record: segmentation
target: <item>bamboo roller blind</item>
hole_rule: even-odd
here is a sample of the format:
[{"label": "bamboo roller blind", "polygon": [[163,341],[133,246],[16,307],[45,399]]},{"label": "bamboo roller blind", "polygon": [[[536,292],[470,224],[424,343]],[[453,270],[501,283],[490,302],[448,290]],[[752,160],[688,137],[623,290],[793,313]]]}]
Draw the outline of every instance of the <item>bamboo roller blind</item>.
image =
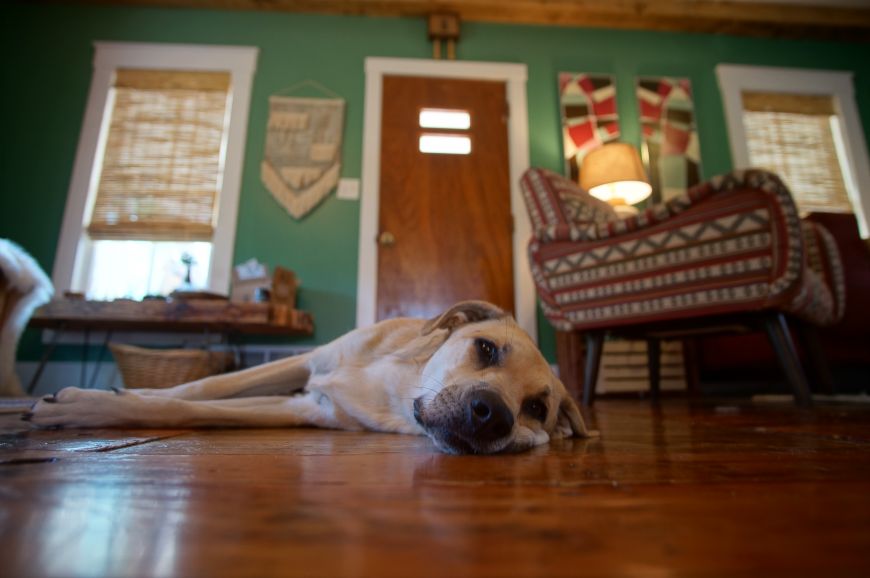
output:
[{"label": "bamboo roller blind", "polygon": [[230,73],[118,69],[114,83],[114,103],[94,208],[88,228],[89,235],[95,239],[199,240],[210,240],[213,234],[216,200],[221,174],[221,152],[230,80]]},{"label": "bamboo roller blind", "polygon": [[821,96],[750,92],[744,92],[742,96],[744,112],[743,118],[751,164],[778,173],[789,188],[801,212],[821,211],[834,212],[852,212],[840,164],[831,123],[836,111],[831,96]]}]

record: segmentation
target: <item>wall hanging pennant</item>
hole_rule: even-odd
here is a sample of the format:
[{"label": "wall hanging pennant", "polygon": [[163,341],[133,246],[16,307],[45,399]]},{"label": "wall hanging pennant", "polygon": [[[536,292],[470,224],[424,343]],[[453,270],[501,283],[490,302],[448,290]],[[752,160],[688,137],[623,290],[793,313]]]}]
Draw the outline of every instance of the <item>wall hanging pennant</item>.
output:
[{"label": "wall hanging pennant", "polygon": [[620,135],[616,99],[615,77],[608,75],[562,72],[558,76],[559,86],[560,108],[563,131],[563,148],[566,166],[566,174],[575,182],[579,182],[579,170],[586,153],[604,144],[618,139]]},{"label": "wall hanging pennant", "polygon": [[642,151],[653,192],[653,202],[661,202],[682,194],[690,187],[700,182],[701,165],[697,130],[695,122],[691,86],[689,80],[685,78],[654,77],[638,79],[636,89],[642,129]]},{"label": "wall hanging pennant", "polygon": [[296,219],[302,218],[314,208],[335,188],[340,176],[340,154],[342,139],[345,101],[332,92],[313,81],[305,81],[280,92],[292,91],[305,85],[311,85],[328,94],[334,98],[307,98],[273,95],[269,98],[269,111],[264,158],[261,164],[261,178],[263,183],[281,205]]}]

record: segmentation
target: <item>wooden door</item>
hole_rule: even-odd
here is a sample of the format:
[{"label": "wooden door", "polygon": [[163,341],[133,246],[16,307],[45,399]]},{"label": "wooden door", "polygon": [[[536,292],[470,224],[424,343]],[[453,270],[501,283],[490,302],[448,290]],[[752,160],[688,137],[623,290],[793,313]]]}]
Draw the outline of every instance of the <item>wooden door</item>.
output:
[{"label": "wooden door", "polygon": [[[431,317],[458,301],[465,299],[486,299],[509,311],[514,309],[512,234],[509,175],[506,86],[504,82],[396,76],[385,76],[383,80],[377,303],[378,320],[398,316]],[[461,110],[470,112],[471,123],[468,130],[451,130],[420,128],[419,113],[424,108]],[[471,153],[466,155],[421,153],[418,145],[421,134],[468,135],[471,140]]]}]

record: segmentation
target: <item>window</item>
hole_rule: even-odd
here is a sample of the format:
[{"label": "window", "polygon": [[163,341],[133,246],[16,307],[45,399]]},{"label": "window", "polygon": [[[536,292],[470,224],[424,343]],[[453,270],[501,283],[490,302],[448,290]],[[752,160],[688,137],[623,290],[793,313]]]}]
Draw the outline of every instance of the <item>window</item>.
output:
[{"label": "window", "polygon": [[831,96],[799,95],[765,92],[743,92],[742,96],[743,122],[751,164],[774,172],[781,176],[788,185],[798,205],[803,212],[819,211],[852,212],[838,152],[843,147],[838,128],[836,113]]},{"label": "window", "polygon": [[419,125],[424,128],[449,129],[453,129],[466,130],[470,128],[471,122],[470,113],[463,110],[424,108],[419,112]]},{"label": "window", "polygon": [[869,236],[868,219],[870,212],[870,172],[865,141],[857,108],[850,74],[842,72],[720,65],[717,70],[724,103],[734,164],[736,168],[760,167],[779,174],[791,191],[800,210],[804,213],[814,211],[854,212],[863,238]]},{"label": "window", "polygon": [[465,136],[441,134],[431,134],[425,133],[419,136],[419,149],[421,153],[467,155],[471,153],[471,141],[469,137]]},{"label": "window", "polygon": [[94,73],[54,269],[54,283],[59,290],[80,291],[95,299],[141,298],[149,294],[165,294],[184,286],[228,292],[251,81],[257,54],[256,48],[210,46],[96,43]]},{"label": "window", "polygon": [[[446,133],[420,133],[418,148],[420,152],[428,154],[471,155],[471,137],[464,133]],[[423,108],[419,114],[419,126],[423,128],[453,130],[468,130],[472,124],[469,111],[431,108]]]}]

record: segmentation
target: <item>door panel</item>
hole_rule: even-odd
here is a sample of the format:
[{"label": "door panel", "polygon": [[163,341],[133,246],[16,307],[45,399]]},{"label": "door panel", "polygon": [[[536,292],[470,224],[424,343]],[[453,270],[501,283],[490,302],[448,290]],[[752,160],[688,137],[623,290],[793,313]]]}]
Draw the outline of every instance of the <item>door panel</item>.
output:
[{"label": "door panel", "polygon": [[[385,76],[383,83],[380,202],[379,227],[382,242],[378,255],[378,319],[400,316],[432,317],[461,299],[485,299],[513,312],[512,224],[509,181],[506,88],[503,82],[395,76]],[[425,129],[419,127],[418,116],[421,108],[463,109],[471,114],[471,125],[468,131]],[[418,152],[418,139],[422,133],[467,134],[471,139],[471,153],[467,155],[429,154]]]}]

